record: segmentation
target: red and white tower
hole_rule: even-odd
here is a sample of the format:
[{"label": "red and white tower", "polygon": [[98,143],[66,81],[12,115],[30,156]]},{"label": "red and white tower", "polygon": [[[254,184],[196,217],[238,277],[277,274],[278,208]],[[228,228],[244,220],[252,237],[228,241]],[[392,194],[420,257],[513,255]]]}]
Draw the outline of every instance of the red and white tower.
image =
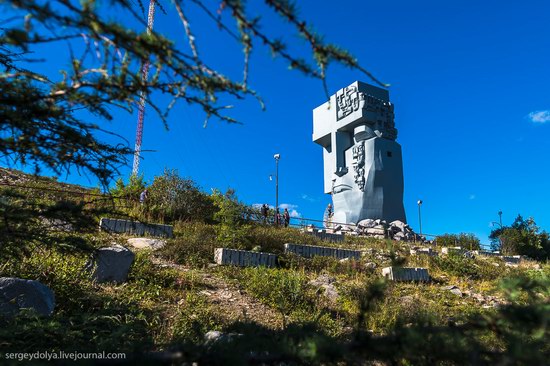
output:
[{"label": "red and white tower", "polygon": [[[143,133],[143,125],[146,101],[146,90],[140,91],[138,110],[138,120],[136,132],[136,137],[134,155],[132,174],[133,175],[137,176],[139,169],[141,148]],[[156,0],[150,0],[148,13],[147,34],[151,34],[154,22],[155,6]],[[148,74],[150,63],[148,58],[147,60],[143,60],[142,69],[142,78],[143,84],[146,84],[148,79]]]}]

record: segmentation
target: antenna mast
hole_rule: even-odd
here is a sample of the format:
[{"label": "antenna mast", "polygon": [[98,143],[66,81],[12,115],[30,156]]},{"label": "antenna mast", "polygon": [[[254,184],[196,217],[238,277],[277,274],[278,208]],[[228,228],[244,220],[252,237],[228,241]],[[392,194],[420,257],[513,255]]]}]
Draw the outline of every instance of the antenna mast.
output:
[{"label": "antenna mast", "polygon": [[[136,176],[138,175],[140,159],[141,147],[143,132],[143,125],[146,100],[146,90],[142,90],[139,95],[138,116],[138,120],[136,132],[136,138],[133,164],[132,175]],[[155,6],[156,0],[150,0],[148,13],[147,32],[149,36],[152,32],[154,22]],[[143,61],[141,78],[143,83],[146,84],[148,79],[148,75],[150,63],[148,58]]]}]

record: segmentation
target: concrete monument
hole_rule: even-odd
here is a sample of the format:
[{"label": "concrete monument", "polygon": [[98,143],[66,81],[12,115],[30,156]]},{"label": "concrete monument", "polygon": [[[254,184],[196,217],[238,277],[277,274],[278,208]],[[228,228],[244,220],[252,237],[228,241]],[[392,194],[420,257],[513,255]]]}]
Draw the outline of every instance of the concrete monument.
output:
[{"label": "concrete monument", "polygon": [[323,147],[324,173],[324,192],[332,195],[334,209],[333,222],[344,223],[355,223],[364,219],[382,219],[388,222],[396,220],[406,222],[403,204],[403,173],[401,147],[396,141],[397,133],[394,123],[394,106],[389,100],[389,94],[387,90],[357,81],[349,86],[340,90],[327,102],[313,110],[313,141]]}]

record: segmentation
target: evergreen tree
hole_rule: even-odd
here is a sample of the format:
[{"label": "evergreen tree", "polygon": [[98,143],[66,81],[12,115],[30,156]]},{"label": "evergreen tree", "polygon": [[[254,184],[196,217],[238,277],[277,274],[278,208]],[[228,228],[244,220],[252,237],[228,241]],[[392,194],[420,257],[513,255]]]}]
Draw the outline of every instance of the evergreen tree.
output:
[{"label": "evergreen tree", "polygon": [[[182,101],[202,107],[206,118],[215,117],[228,122],[237,122],[225,113],[229,106],[220,102],[220,96],[228,96],[238,100],[251,96],[262,102],[257,93],[248,86],[249,55],[257,45],[264,45],[276,56],[285,60],[292,69],[325,82],[327,67],[334,62],[359,70],[381,84],[347,52],[332,44],[326,44],[299,15],[293,2],[286,0],[263,0],[266,6],[291,26],[305,41],[312,59],[308,62],[287,49],[287,45],[272,35],[273,29],[263,28],[261,19],[248,15],[246,2],[238,0],[221,1],[216,4],[200,0],[156,0],[157,8],[178,18],[182,23],[188,46],[184,50],[156,30],[146,33],[145,1],[119,0],[101,1],[85,0],[0,0],[0,153],[7,164],[31,165],[38,173],[42,167],[47,167],[59,174],[75,169],[80,172],[91,173],[105,186],[120,166],[127,163],[127,157],[133,152],[127,143],[113,145],[101,141],[97,135],[108,130],[103,123],[113,119],[112,109],[121,108],[131,113],[138,104],[141,93],[145,93],[148,105],[166,124],[169,112],[175,103]],[[191,7],[197,9],[243,47],[243,78],[235,80],[208,66],[199,53],[200,35],[193,34],[188,13]],[[53,66],[34,56],[36,49],[56,43],[66,44],[68,68],[60,70],[60,78],[54,78],[43,70]],[[172,101],[167,105],[161,105],[151,97],[154,93],[168,95]],[[151,62],[150,80],[141,80],[141,70],[144,62]],[[131,22],[141,23],[142,32],[137,32],[125,25]]]}]

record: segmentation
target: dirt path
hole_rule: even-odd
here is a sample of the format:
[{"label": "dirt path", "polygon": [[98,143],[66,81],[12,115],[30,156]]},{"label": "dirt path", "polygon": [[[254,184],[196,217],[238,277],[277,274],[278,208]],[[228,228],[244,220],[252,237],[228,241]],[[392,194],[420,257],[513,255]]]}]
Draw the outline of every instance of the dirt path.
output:
[{"label": "dirt path", "polygon": [[245,321],[258,323],[272,329],[280,329],[282,325],[281,315],[269,307],[263,304],[240,289],[234,284],[227,283],[225,279],[209,273],[204,273],[202,279],[208,288],[199,292],[204,295],[214,304],[218,306],[227,320],[231,322],[236,321]]},{"label": "dirt path", "polygon": [[[198,292],[203,296],[220,311],[220,315],[230,323],[238,321],[246,322],[245,321],[257,323],[271,329],[281,329],[282,325],[281,315],[269,307],[263,304],[239,288],[237,284],[231,283],[216,274],[210,273],[206,270],[196,270],[195,274],[200,278],[197,280],[207,288]],[[155,262],[160,266],[173,268],[183,272],[189,272],[191,269],[182,265],[167,262],[160,258],[156,257]]]}]

